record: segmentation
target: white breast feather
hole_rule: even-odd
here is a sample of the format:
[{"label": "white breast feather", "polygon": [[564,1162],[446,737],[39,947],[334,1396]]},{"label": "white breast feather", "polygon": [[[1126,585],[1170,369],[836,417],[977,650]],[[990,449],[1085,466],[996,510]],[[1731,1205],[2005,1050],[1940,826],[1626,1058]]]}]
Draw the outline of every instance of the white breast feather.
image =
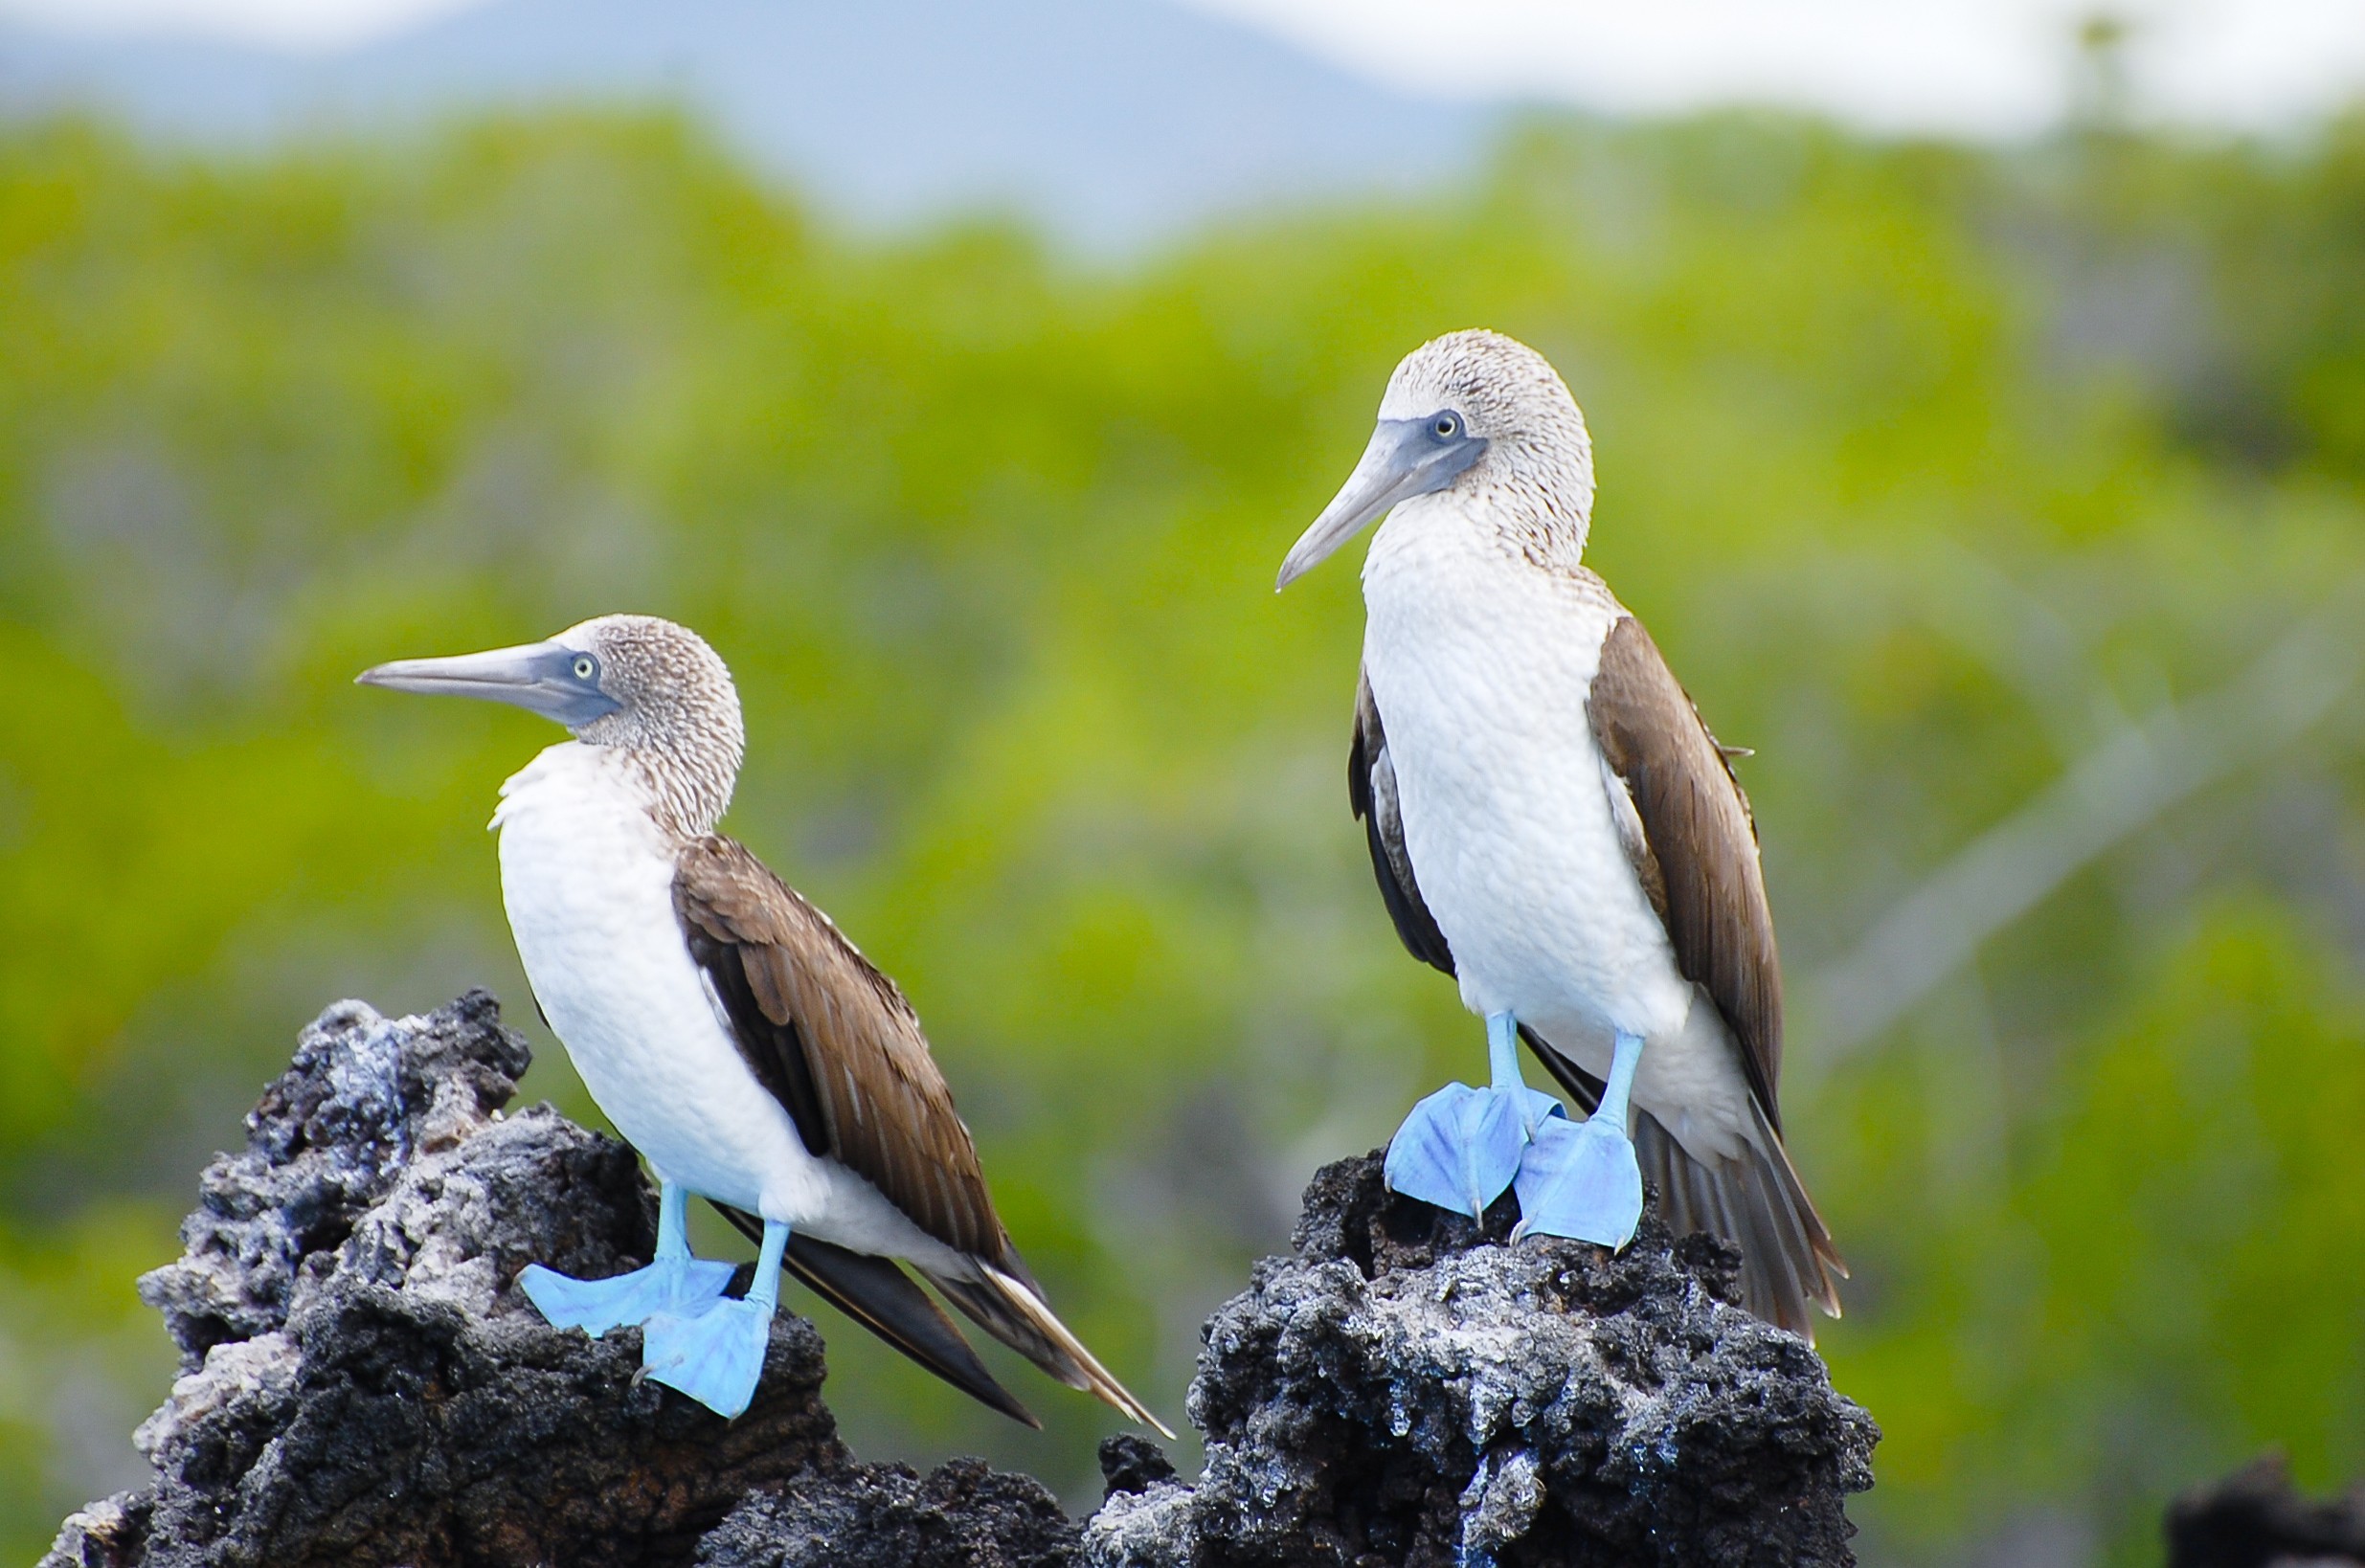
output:
[{"label": "white breast feather", "polygon": [[968,1266],[836,1161],[810,1155],[785,1109],[755,1077],[740,1055],[719,995],[689,953],[673,903],[675,847],[651,818],[634,774],[604,750],[571,741],[549,749],[506,784],[491,825],[499,832],[504,897],[520,956],[537,998],[588,1089],[619,1132],[664,1176],[689,1190],[859,1250],[902,1256],[962,1274]]},{"label": "white breast feather", "polygon": [[1508,1009],[1596,1076],[1607,1070],[1614,1030],[1629,1030],[1647,1040],[1633,1096],[1697,1154],[1730,1155],[1749,1128],[1746,1082],[1721,1019],[1678,970],[1664,926],[1642,890],[1622,840],[1642,830],[1632,801],[1600,756],[1584,703],[1606,634],[1621,611],[1598,585],[1511,553],[1459,497],[1441,493],[1400,505],[1375,537],[1363,572],[1368,619],[1363,659],[1395,773],[1403,832],[1421,894],[1452,949],[1465,1004],[1478,1015]]}]

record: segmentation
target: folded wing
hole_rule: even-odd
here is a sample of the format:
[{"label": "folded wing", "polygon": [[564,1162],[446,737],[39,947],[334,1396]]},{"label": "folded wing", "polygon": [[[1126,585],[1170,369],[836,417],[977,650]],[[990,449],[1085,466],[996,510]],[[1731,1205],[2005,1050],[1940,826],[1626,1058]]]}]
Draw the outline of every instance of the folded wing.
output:
[{"label": "folded wing", "polygon": [[[972,1277],[923,1272],[957,1308],[1062,1382],[1092,1393],[1138,1422],[1160,1423],[1053,1315],[994,1209],[974,1147],[908,999],[816,908],[734,840],[711,834],[688,844],[676,866],[675,904],[692,956],[710,977],[749,1067],[788,1111],[810,1153],[838,1162],[869,1182],[926,1233],[967,1257]],[[977,1385],[984,1369],[950,1349],[960,1336],[938,1312],[933,1323],[879,1270],[840,1248],[800,1257],[793,1242],[790,1266],[902,1351],[988,1403],[1029,1420]],[[875,1261],[901,1277],[893,1262]]]}]

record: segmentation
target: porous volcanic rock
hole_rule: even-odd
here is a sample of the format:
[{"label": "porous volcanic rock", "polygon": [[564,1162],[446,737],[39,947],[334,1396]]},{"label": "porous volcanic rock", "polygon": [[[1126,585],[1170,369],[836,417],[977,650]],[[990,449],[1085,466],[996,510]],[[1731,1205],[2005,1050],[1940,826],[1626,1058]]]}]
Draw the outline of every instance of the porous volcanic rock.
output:
[{"label": "porous volcanic rock", "polygon": [[1844,1497],[1869,1488],[1877,1429],[1867,1414],[1834,1391],[1813,1349],[1737,1307],[1738,1254],[1704,1235],[1676,1243],[1652,1220],[1626,1252],[1539,1237],[1509,1243],[1517,1199],[1506,1196],[1480,1224],[1386,1191],[1378,1153],[1325,1167],[1309,1188],[1291,1256],[1259,1263],[1249,1288],[1210,1319],[1187,1414],[1206,1439],[1206,1467],[1196,1488],[1151,1478],[1112,1493],[1087,1527],[1087,1557],[1100,1568],[1423,1565],[1835,1565],[1852,1563]]},{"label": "porous volcanic rock", "polygon": [[[487,993],[474,992],[430,1017],[389,1019],[353,1001],[331,1008],[305,1030],[293,1064],[247,1118],[248,1148],[214,1160],[182,1232],[186,1255],[140,1281],[183,1351],[183,1376],[136,1439],[154,1466],[153,1482],[70,1517],[43,1568],[301,1568],[304,1565],[745,1565],[821,1562],[791,1538],[805,1524],[826,1525],[833,1562],[908,1567],[1072,1561],[1078,1531],[1039,1482],[957,1464],[928,1477],[853,1461],[822,1400],[822,1343],[810,1323],[785,1311],[776,1320],[760,1387],[747,1414],[729,1423],[661,1385],[640,1381],[637,1330],[595,1339],[547,1326],[512,1285],[528,1261],[597,1277],[645,1262],[654,1242],[655,1201],[629,1149],[539,1106],[510,1118],[501,1114],[530,1057]],[[775,1521],[784,1539],[756,1545]]]},{"label": "porous volcanic rock", "polygon": [[248,1147],[209,1166],[179,1259],[140,1282],[184,1352],[184,1375],[137,1436],[154,1478],[71,1516],[42,1568],[563,1565],[727,1568],[1227,1568],[1231,1565],[1846,1564],[1845,1496],[1870,1485],[1871,1420],[1835,1393],[1811,1348],[1735,1307],[1737,1257],[1701,1237],[1675,1244],[1653,1223],[1622,1256],[1574,1242],[1508,1240],[1510,1198],[1478,1224],[1385,1193],[1376,1154],[1329,1166],[1312,1183],[1291,1255],[1257,1265],[1250,1288],[1211,1318],[1187,1410],[1207,1439],[1205,1472],[1190,1487],[1154,1445],[1132,1435],[1103,1445],[1108,1500],[1080,1524],[1035,1480],[958,1460],[929,1474],[854,1460],[822,1400],[822,1344],[810,1323],[781,1312],[754,1405],[730,1423],[664,1387],[638,1381],[639,1333],[551,1330],[513,1287],[528,1261],[593,1277],[639,1265],[654,1243],[655,1200],[629,1150],[542,1107],[503,1115],[529,1054],[480,991],[427,1018],[388,1019],[351,1001],[325,1012],[247,1121]]}]

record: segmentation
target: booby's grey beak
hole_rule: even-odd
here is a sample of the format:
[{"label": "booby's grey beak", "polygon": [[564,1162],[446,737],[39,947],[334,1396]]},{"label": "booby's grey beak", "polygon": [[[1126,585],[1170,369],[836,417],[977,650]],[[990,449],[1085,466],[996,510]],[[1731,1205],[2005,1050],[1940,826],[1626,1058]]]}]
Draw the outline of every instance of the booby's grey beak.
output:
[{"label": "booby's grey beak", "polygon": [[1486,451],[1487,439],[1471,436],[1459,415],[1446,409],[1425,418],[1380,420],[1363,457],[1339,493],[1290,550],[1275,582],[1276,593],[1320,562],[1369,523],[1402,502],[1446,487]]},{"label": "booby's grey beak", "polygon": [[599,688],[599,665],[594,655],[547,641],[462,656],[396,661],[376,666],[356,677],[357,683],[417,693],[452,695],[502,702],[526,708],[574,729],[618,709],[621,705]]}]

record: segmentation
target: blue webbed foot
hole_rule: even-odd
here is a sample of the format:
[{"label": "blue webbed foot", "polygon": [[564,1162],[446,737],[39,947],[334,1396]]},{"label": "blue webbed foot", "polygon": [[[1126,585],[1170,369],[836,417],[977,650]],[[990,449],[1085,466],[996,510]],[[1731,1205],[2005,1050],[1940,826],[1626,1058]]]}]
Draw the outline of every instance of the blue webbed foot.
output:
[{"label": "blue webbed foot", "polygon": [[663,1259],[644,1267],[606,1279],[581,1281],[538,1265],[529,1265],[519,1276],[519,1287],[552,1325],[562,1328],[580,1327],[597,1338],[614,1327],[641,1325],[658,1312],[695,1313],[721,1296],[734,1272],[731,1263],[684,1258]]},{"label": "blue webbed foot", "polygon": [[1494,1084],[1485,1090],[1453,1083],[1420,1101],[1390,1141],[1383,1169],[1387,1186],[1404,1195],[1478,1219],[1511,1182],[1530,1139],[1548,1118],[1565,1116],[1555,1098],[1527,1088],[1520,1077],[1516,1020],[1506,1012],[1487,1018]]},{"label": "blue webbed foot", "polygon": [[1511,1184],[1530,1138],[1530,1127],[1561,1109],[1550,1097],[1520,1086],[1479,1088],[1458,1083],[1446,1086],[1419,1102],[1390,1141],[1383,1169],[1388,1187],[1408,1197],[1479,1219],[1488,1205]]},{"label": "blue webbed foot", "polygon": [[1561,1120],[1540,1128],[1514,1178],[1522,1216],[1513,1237],[1533,1233],[1570,1237],[1621,1250],[1632,1239],[1639,1223],[1645,1200],[1634,1148],[1624,1130],[1597,1114],[1582,1124]]},{"label": "blue webbed foot", "polygon": [[1627,1131],[1629,1090],[1642,1046],[1640,1038],[1620,1032],[1602,1099],[1593,1115],[1580,1125],[1564,1120],[1540,1126],[1514,1177],[1522,1215],[1513,1239],[1531,1233],[1565,1236],[1622,1250],[1637,1230],[1645,1202],[1635,1150]]},{"label": "blue webbed foot", "polygon": [[721,1296],[734,1270],[728,1262],[697,1260],[689,1254],[687,1238],[687,1194],[679,1185],[661,1179],[659,1228],[655,1255],[649,1266],[600,1280],[578,1280],[535,1264],[521,1271],[518,1283],[529,1300],[554,1327],[581,1327],[596,1338],[615,1327],[639,1325],[660,1311],[692,1315]]},{"label": "blue webbed foot", "polygon": [[745,1411],[760,1378],[777,1303],[781,1258],[791,1231],[786,1223],[767,1221],[754,1281],[745,1299],[716,1301],[695,1315],[659,1311],[644,1326],[642,1358],[643,1375],[693,1398],[728,1420]]},{"label": "blue webbed foot", "polygon": [[661,1311],[646,1321],[643,1337],[643,1371],[647,1377],[688,1395],[725,1418],[734,1418],[747,1408],[762,1371],[776,1304],[758,1299],[726,1299],[714,1302],[695,1317]]}]

